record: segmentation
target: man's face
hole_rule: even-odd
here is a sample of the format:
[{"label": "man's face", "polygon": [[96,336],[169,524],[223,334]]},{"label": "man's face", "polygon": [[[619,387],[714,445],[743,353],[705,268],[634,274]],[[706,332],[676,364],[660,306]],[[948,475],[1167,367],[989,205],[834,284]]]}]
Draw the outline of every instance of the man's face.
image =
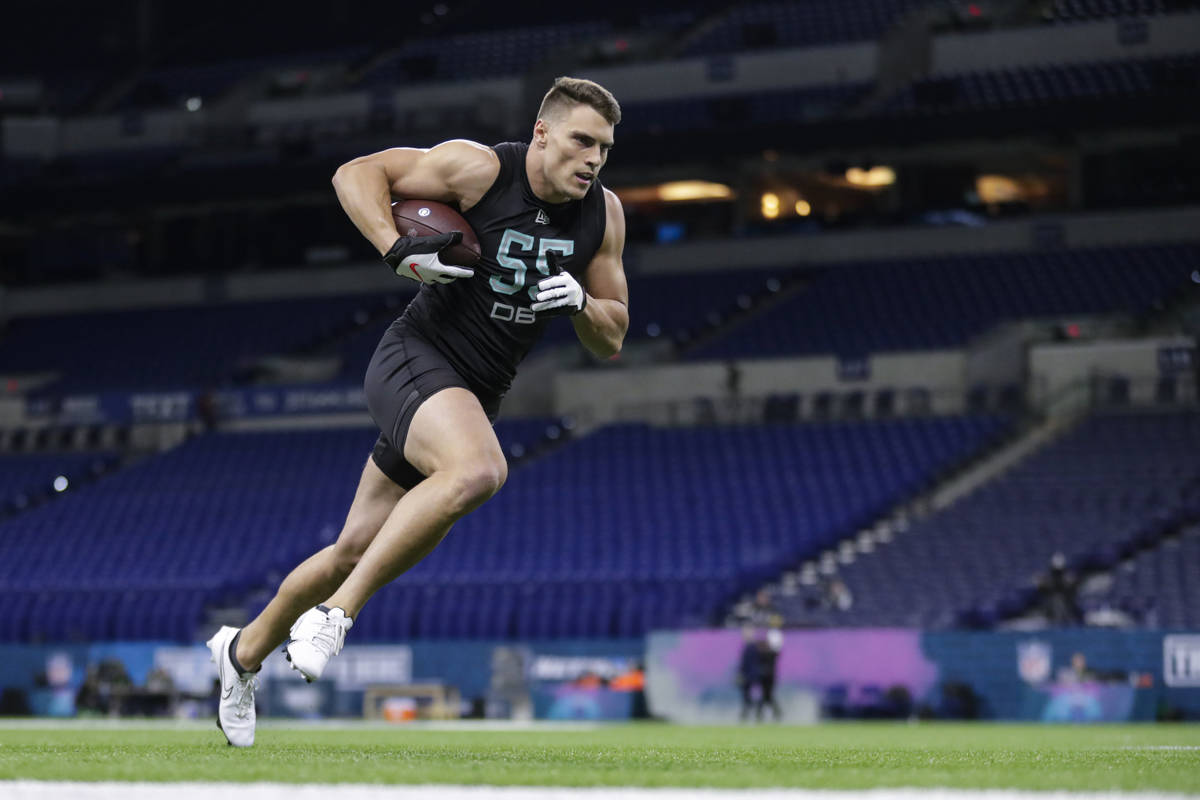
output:
[{"label": "man's face", "polygon": [[548,120],[539,120],[535,132],[544,136],[545,146],[544,170],[546,181],[553,192],[565,200],[577,200],[585,196],[606,161],[613,142],[613,126],[598,112],[588,105],[574,105],[568,111]]}]

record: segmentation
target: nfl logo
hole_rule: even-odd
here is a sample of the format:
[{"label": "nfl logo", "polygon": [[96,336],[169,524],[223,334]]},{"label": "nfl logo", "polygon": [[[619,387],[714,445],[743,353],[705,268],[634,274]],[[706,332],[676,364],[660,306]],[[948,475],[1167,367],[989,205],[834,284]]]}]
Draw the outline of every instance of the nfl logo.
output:
[{"label": "nfl logo", "polygon": [[1200,687],[1200,635],[1169,635],[1164,638],[1164,681],[1168,687]]},{"label": "nfl logo", "polygon": [[1018,673],[1023,680],[1030,684],[1036,685],[1046,682],[1050,676],[1052,651],[1049,643],[1038,641],[1018,642]]}]

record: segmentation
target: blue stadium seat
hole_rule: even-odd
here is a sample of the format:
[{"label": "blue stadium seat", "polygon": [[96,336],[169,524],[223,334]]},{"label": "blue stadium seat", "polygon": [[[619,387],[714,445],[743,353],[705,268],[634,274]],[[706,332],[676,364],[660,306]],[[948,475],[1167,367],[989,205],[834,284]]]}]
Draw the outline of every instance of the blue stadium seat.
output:
[{"label": "blue stadium seat", "polygon": [[[355,631],[356,639],[556,637],[636,635],[657,627],[705,621],[738,590],[829,544],[920,488],[929,477],[972,452],[1004,428],[997,418],[951,418],[876,422],[667,430],[638,425],[611,426],[516,469],[504,491],[462,522],[430,557],[374,598]],[[0,588],[37,612],[25,623],[0,626],[4,640],[100,638],[190,640],[208,605],[230,603],[260,590],[337,534],[374,434],[369,430],[207,435],[0,524]],[[500,440],[510,442],[547,424],[544,420],[497,425]]]},{"label": "blue stadium seat", "polygon": [[[265,355],[287,354],[322,341],[325,337],[349,325],[356,314],[382,308],[382,299],[376,296],[346,296],[278,302],[256,302],[203,306],[21,318],[11,321],[0,345],[0,357],[10,373],[60,371],[64,377],[49,388],[56,394],[103,390],[210,388],[227,385],[237,367],[246,360]],[[80,331],[86,331],[88,347],[79,347]]]},{"label": "blue stadium seat", "polygon": [[[1101,567],[1130,550],[1157,542],[1175,519],[1198,510],[1200,470],[1194,455],[1200,447],[1200,413],[1138,414],[1093,417],[1074,431],[945,510],[910,526],[890,543],[838,570],[855,598],[849,612],[814,611],[803,596],[780,598],[794,623],[843,625],[941,627],[956,625],[960,613],[971,611],[974,624],[983,624],[1024,607],[1031,598],[1031,579],[1048,568],[1052,554],[1060,552],[1075,566]],[[1198,562],[1184,558],[1195,551],[1199,540],[1193,535],[1174,548],[1154,550],[1139,558],[1134,571],[1119,571],[1112,593],[1157,597],[1161,604],[1159,624],[1180,627],[1196,624],[1194,596],[1189,607],[1182,598],[1193,593],[1182,573]],[[1185,563],[1177,581],[1172,570]]]},{"label": "blue stadium seat", "polygon": [[[970,338],[1003,321],[1071,314],[1144,313],[1172,292],[1188,285],[1200,247],[1187,244],[1007,255],[967,256],[840,265],[816,275],[805,290],[741,325],[733,331],[688,354],[691,360],[724,360],[732,358],[834,353],[849,357],[875,352],[961,347]],[[861,324],[845,325],[847,319],[863,320]]]}]

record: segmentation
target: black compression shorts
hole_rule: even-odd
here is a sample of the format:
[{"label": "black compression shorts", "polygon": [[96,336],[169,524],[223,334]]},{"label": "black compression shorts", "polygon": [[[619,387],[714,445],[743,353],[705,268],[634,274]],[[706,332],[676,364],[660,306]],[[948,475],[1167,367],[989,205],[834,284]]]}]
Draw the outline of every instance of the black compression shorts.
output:
[{"label": "black compression shorts", "polygon": [[410,489],[426,477],[404,458],[403,452],[409,428],[418,407],[433,394],[450,387],[459,387],[475,393],[490,421],[494,422],[499,412],[502,396],[482,396],[453,368],[442,354],[403,319],[399,319],[389,327],[380,341],[367,369],[364,386],[368,410],[381,432],[372,453],[373,460],[383,473],[403,488]]}]

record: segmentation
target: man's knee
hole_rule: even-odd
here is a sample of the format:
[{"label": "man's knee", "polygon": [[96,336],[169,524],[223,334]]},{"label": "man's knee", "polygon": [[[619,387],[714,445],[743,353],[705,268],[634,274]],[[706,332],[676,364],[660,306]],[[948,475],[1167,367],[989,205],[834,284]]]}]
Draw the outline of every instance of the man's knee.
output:
[{"label": "man's knee", "polygon": [[506,481],[508,472],[506,463],[501,454],[481,459],[471,465],[450,470],[449,496],[446,508],[456,517],[462,516],[476,508],[496,494]]},{"label": "man's knee", "polygon": [[332,577],[343,580],[349,576],[361,557],[361,552],[353,552],[348,548],[335,546],[332,565],[331,569]]},{"label": "man's knee", "polygon": [[331,568],[332,576],[340,581],[348,577],[359,561],[377,530],[371,531],[365,529],[357,530],[347,528],[337,542],[332,547],[332,561]]}]

